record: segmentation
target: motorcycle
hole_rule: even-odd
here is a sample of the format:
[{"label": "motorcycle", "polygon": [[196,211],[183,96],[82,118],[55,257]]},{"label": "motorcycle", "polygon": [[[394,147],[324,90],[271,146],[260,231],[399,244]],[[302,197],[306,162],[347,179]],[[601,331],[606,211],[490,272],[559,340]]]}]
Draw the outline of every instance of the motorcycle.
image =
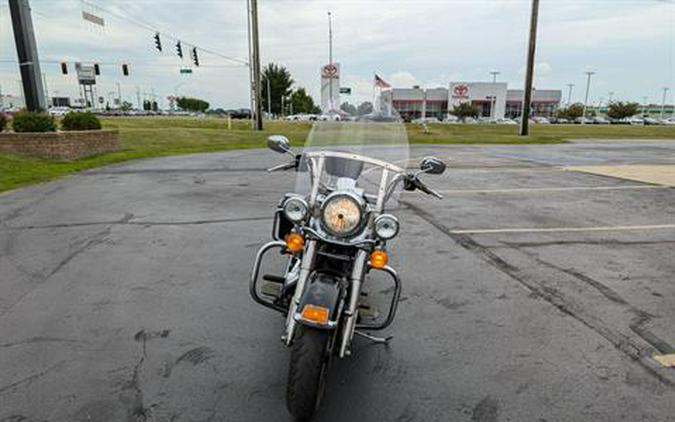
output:
[{"label": "motorcycle", "polygon": [[[389,257],[387,242],[396,237],[400,227],[398,219],[386,211],[395,205],[401,190],[420,191],[438,198],[443,197],[425,185],[419,177],[424,174],[442,174],[446,165],[436,157],[423,157],[417,171],[408,171],[408,146],[406,129],[398,118],[376,116],[355,122],[315,122],[301,154],[293,153],[288,138],[278,135],[268,137],[267,144],[272,151],[292,156],[291,161],[268,169],[269,172],[292,170],[298,172],[295,191],[285,195],[276,209],[273,228],[273,240],[260,248],[255,258],[250,283],[250,293],[254,301],[285,316],[285,328],[281,339],[291,351],[286,393],[287,410],[298,420],[310,420],[317,410],[325,389],[326,372],[331,358],[350,356],[354,336],[358,335],[377,343],[388,343],[392,337],[377,337],[366,332],[388,328],[395,316],[401,291],[401,281],[395,269],[388,265]],[[393,292],[386,317],[378,321],[363,317],[364,287],[371,271],[381,271],[388,275],[393,285]],[[265,274],[260,278],[260,270],[264,255],[276,248],[289,257],[284,275]]]}]

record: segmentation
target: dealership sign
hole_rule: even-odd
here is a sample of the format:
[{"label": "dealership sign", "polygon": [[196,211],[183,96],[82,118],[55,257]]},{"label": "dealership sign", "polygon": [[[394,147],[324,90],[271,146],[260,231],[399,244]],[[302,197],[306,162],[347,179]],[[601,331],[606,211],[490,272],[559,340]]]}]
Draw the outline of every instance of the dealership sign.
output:
[{"label": "dealership sign", "polygon": [[468,99],[469,97],[469,87],[464,84],[454,85],[452,92],[453,94],[453,98],[457,98]]},{"label": "dealership sign", "polygon": [[321,72],[322,79],[323,78],[332,79],[340,77],[339,76],[339,65],[335,64],[328,64],[324,66],[323,65]]}]

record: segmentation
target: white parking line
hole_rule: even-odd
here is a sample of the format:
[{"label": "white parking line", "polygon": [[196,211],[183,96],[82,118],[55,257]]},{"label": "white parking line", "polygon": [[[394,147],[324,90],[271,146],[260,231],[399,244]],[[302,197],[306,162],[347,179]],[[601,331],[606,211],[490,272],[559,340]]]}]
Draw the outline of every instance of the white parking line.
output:
[{"label": "white parking line", "polygon": [[439,192],[443,194],[456,194],[489,193],[516,193],[539,192],[575,191],[611,190],[628,190],[651,189],[669,189],[669,186],[651,185],[621,185],[617,186],[588,186],[566,187],[553,187],[531,188],[517,188],[495,189],[466,189],[440,190]]},{"label": "white parking line", "polygon": [[449,234],[490,234],[513,233],[539,233],[588,232],[611,231],[645,231],[656,230],[675,229],[675,224],[662,224],[660,225],[605,226],[583,227],[554,227],[546,228],[542,227],[522,228],[501,228],[479,229],[469,229],[449,230]]}]

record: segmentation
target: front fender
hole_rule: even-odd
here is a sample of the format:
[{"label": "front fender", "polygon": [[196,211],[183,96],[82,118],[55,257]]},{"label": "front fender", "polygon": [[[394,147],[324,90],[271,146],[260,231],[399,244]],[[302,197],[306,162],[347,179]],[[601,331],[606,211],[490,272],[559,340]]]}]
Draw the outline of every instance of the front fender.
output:
[{"label": "front fender", "polygon": [[[344,293],[340,278],[329,274],[321,273],[315,273],[310,275],[309,282],[301,298],[297,308],[298,312],[294,315],[294,319],[301,324],[317,328],[328,329],[333,329],[337,327],[344,297]],[[302,313],[306,305],[322,308],[328,310],[328,320],[325,324],[307,320],[303,318]]]}]

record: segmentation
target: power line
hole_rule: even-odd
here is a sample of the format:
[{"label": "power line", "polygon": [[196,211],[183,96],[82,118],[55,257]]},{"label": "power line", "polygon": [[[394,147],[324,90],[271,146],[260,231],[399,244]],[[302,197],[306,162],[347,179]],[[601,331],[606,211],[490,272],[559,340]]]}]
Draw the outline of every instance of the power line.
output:
[{"label": "power line", "polygon": [[82,3],[99,9],[117,18],[144,29],[161,35],[167,38],[197,47],[200,50],[209,54],[231,61],[238,63],[245,66],[249,66],[249,64],[246,60],[226,55],[185,40],[175,35],[159,29],[146,22],[134,17],[129,16],[131,15],[122,15],[107,8],[97,5],[85,0],[83,0]]}]

